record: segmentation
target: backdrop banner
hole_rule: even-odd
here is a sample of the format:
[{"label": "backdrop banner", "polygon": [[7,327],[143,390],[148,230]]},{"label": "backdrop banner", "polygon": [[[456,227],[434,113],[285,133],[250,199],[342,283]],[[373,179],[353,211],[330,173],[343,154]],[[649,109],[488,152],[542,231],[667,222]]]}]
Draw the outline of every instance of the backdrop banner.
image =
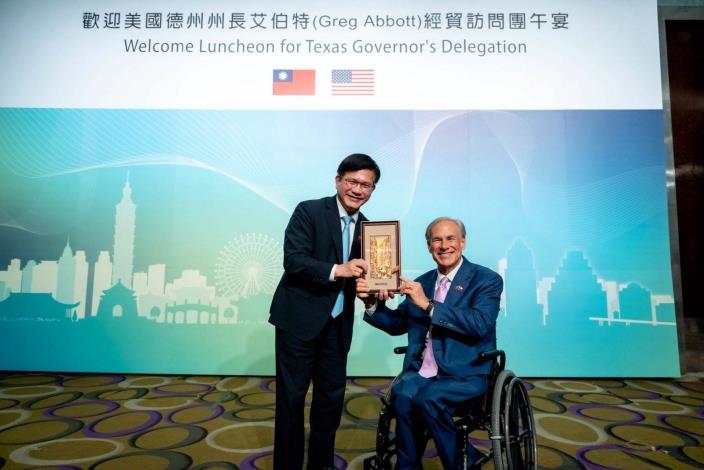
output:
[{"label": "backdrop banner", "polygon": [[[145,373],[268,375],[274,374],[274,327],[267,322],[272,294],[282,273],[283,232],[297,202],[334,194],[334,176],[339,161],[350,153],[365,152],[379,162],[383,176],[363,213],[372,220],[401,220],[403,276],[415,277],[434,267],[423,236],[427,223],[441,214],[462,219],[469,229],[465,256],[500,273],[506,282],[497,329],[498,345],[507,351],[511,369],[524,376],[676,376],[680,375],[671,268],[656,2],[481,1],[404,2],[364,1],[348,6],[309,1],[286,5],[271,1],[220,2],[8,1],[0,3],[0,212],[0,369]],[[351,375],[395,375],[402,363],[391,351],[406,338],[391,338],[363,323],[360,302],[348,370]]]}]

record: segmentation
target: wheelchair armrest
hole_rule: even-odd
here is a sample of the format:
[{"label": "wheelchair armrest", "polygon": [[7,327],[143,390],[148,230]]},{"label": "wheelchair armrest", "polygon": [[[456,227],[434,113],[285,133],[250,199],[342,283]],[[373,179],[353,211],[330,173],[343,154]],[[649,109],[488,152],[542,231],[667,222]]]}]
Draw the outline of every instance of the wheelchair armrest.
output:
[{"label": "wheelchair armrest", "polygon": [[[488,360],[493,360],[498,358],[498,370],[503,370],[505,366],[505,352],[502,350],[493,350],[480,353],[478,361],[480,363],[484,362]],[[408,347],[406,346],[401,346],[393,348],[394,354],[406,354]]]},{"label": "wheelchair armrest", "polygon": [[505,353],[503,350],[493,350],[489,351],[482,352],[479,356],[479,363],[484,362],[488,360],[493,360],[498,358],[498,362],[499,370],[503,370],[505,366],[505,360],[506,362]]}]

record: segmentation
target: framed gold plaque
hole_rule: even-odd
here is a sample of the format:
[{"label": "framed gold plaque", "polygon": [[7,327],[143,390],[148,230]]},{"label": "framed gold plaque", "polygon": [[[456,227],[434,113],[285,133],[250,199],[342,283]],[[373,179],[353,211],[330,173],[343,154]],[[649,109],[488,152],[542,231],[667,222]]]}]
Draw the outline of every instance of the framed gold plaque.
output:
[{"label": "framed gold plaque", "polygon": [[400,221],[367,221],[361,223],[362,251],[362,256],[369,266],[369,270],[364,277],[373,293],[383,289],[396,292],[400,289]]}]

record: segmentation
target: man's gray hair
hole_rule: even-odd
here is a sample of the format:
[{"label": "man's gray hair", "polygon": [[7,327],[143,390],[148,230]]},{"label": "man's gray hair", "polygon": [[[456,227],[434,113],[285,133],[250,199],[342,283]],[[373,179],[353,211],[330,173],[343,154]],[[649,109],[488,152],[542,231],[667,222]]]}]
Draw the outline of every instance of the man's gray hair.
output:
[{"label": "man's gray hair", "polygon": [[466,237],[466,229],[464,224],[461,220],[448,217],[439,217],[435,219],[427,226],[425,234],[426,241],[429,246],[430,243],[431,233],[434,226],[441,222],[445,221],[449,221],[455,223],[458,227],[460,231],[462,238],[465,239]]}]

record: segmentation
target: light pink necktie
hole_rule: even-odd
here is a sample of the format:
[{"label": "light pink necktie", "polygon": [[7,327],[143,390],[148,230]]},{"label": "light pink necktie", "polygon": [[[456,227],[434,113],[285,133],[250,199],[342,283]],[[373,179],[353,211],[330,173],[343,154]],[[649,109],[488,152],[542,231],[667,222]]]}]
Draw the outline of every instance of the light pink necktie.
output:
[{"label": "light pink necktie", "polygon": [[[427,378],[436,376],[438,369],[432,346],[432,339],[431,335],[432,325],[428,331],[426,338],[426,344],[422,364],[419,373],[422,376]],[[446,277],[442,277],[439,282],[434,295],[434,301],[441,303],[443,303],[449,290],[450,280]]]}]

